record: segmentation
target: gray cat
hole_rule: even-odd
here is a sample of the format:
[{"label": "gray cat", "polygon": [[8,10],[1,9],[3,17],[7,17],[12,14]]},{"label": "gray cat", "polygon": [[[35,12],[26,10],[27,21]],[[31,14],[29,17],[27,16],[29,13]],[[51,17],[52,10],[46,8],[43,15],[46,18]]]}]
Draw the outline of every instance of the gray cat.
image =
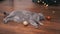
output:
[{"label": "gray cat", "polygon": [[37,13],[29,11],[21,10],[17,11],[19,10],[14,10],[16,11],[12,11],[8,16],[3,19],[4,23],[6,23],[12,20],[18,23],[23,22],[21,21],[26,21],[30,24],[34,26],[36,28],[38,28],[39,23],[41,25],[42,25],[44,24],[39,21],[46,19],[45,18],[42,13]]}]

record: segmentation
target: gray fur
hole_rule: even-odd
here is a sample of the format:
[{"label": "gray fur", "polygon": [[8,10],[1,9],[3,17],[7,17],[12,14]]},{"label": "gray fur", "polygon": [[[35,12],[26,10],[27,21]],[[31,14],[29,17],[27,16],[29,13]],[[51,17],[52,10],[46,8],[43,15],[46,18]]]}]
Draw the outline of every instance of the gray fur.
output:
[{"label": "gray fur", "polygon": [[[29,11],[24,11],[26,10],[20,11],[15,11],[17,10],[13,11],[5,18],[4,17],[4,21],[3,19],[4,23],[8,23],[7,22],[12,20],[17,22],[20,23],[18,22],[26,21],[37,28],[39,23],[40,23],[40,20],[45,19],[42,13],[37,13]],[[38,23],[38,24],[37,25],[37,23]]]}]

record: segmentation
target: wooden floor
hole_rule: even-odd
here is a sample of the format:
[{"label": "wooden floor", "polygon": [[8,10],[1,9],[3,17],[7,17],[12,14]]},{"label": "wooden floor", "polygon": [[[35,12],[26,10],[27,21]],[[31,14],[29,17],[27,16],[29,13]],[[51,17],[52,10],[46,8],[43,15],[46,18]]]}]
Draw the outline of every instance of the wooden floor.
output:
[{"label": "wooden floor", "polygon": [[[39,4],[35,4],[29,0],[24,1],[22,0],[21,0],[20,4],[22,5],[18,5],[18,3],[15,7],[15,9],[19,10],[17,9],[22,9],[31,11],[39,13],[40,12],[44,14],[45,16],[45,17],[49,15],[50,17],[51,15],[51,20],[46,20],[41,22],[45,24],[43,26],[39,26],[39,27],[40,28],[36,29],[32,26],[31,25],[25,26],[23,24],[19,24],[15,22],[9,22],[8,24],[4,24],[2,20],[4,19],[4,15],[2,13],[0,16],[0,34],[60,34],[60,6],[53,6],[45,7],[45,6],[40,4],[39,6]],[[2,9],[2,10],[6,8],[7,11],[12,9],[8,9],[8,8],[4,6],[5,8]],[[0,7],[3,6],[1,5],[0,5]],[[55,13],[52,12],[56,11],[55,12]],[[25,6],[23,5],[26,4]],[[27,3],[27,1],[28,1],[28,2]],[[18,8],[18,7],[19,7],[20,8]],[[1,8],[0,8],[0,9],[1,9]]]}]

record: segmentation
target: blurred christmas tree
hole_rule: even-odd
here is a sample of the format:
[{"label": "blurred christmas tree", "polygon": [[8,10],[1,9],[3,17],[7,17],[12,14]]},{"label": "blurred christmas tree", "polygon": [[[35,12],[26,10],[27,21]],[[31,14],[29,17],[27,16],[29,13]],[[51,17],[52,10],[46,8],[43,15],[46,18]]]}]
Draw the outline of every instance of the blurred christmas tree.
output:
[{"label": "blurred christmas tree", "polygon": [[4,1],[6,0],[0,0],[0,3]]},{"label": "blurred christmas tree", "polygon": [[41,3],[50,5],[59,4],[60,4],[60,0],[31,0],[35,3]]}]

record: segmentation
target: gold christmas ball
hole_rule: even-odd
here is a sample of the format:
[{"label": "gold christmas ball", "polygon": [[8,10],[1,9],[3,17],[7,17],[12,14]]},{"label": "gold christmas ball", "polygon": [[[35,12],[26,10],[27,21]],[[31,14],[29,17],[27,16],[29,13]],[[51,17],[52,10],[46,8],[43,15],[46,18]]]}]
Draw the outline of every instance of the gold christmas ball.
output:
[{"label": "gold christmas ball", "polygon": [[48,7],[48,4],[46,4],[46,7]]},{"label": "gold christmas ball", "polygon": [[25,21],[22,23],[26,26],[29,24],[27,23],[29,22]]}]

